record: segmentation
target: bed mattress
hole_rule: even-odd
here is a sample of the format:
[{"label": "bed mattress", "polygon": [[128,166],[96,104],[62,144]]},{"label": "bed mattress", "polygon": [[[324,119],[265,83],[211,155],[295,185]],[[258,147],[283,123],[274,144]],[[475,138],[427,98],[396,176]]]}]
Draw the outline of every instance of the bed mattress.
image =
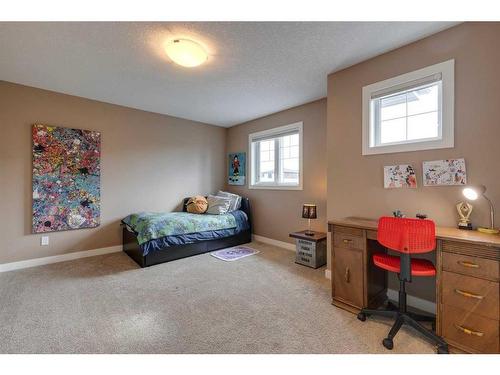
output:
[{"label": "bed mattress", "polygon": [[144,212],[130,215],[123,219],[122,223],[126,225],[127,229],[134,233],[141,248],[144,256],[153,251],[157,251],[168,250],[168,247],[187,244],[233,236],[249,228],[248,218],[245,212],[238,210],[223,215],[195,214],[183,212],[160,213]]}]

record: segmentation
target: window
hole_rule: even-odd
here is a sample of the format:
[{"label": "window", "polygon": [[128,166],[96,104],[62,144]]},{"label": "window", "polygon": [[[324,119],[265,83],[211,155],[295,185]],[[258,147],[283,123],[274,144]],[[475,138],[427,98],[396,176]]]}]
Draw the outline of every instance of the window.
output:
[{"label": "window", "polygon": [[454,60],[448,61],[367,86],[363,87],[363,155],[454,147],[453,115],[454,109]]},{"label": "window", "polygon": [[249,135],[250,165],[250,183],[249,188],[278,189],[285,189],[302,190],[302,122],[293,124],[255,133]]}]

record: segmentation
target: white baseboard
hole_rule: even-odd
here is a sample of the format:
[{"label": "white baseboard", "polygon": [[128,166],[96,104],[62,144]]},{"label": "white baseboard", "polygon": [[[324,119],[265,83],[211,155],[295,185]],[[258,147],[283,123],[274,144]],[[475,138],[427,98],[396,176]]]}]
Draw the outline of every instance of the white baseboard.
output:
[{"label": "white baseboard", "polygon": [[[407,297],[407,305],[418,309],[422,311],[434,314],[436,313],[436,303],[413,296],[409,295]],[[387,289],[387,294],[388,298],[397,302],[399,298],[399,291],[391,289]]]},{"label": "white baseboard", "polygon": [[332,280],[331,279],[331,270],[327,269],[325,271],[325,278]]},{"label": "white baseboard", "polygon": [[49,264],[72,260],[89,257],[107,254],[122,251],[122,245],[108,247],[84,251],[74,252],[65,254],[27,260],[8,263],[0,264],[0,272],[4,272],[21,269],[39,266]]},{"label": "white baseboard", "polygon": [[289,243],[282,241],[277,240],[253,234],[252,236],[252,240],[272,245],[286,249],[292,251],[296,252],[296,248],[295,244]]}]

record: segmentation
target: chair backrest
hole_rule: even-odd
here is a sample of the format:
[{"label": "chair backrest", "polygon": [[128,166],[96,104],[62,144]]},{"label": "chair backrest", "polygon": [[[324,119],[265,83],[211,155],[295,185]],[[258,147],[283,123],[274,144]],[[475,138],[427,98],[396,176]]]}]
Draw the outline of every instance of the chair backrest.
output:
[{"label": "chair backrest", "polygon": [[433,251],[436,245],[435,230],[435,226],[434,222],[430,220],[407,218],[385,217],[380,217],[378,224],[378,232],[377,239],[380,244],[392,250],[403,253],[423,253]]}]

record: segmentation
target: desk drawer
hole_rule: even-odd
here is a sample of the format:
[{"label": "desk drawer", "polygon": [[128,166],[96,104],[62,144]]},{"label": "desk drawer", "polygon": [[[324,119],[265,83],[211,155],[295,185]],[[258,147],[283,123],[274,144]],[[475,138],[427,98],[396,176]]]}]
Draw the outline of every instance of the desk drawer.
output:
[{"label": "desk drawer", "polygon": [[356,228],[343,226],[338,225],[334,225],[333,228],[333,232],[338,233],[342,233],[360,237],[363,237],[363,229]]},{"label": "desk drawer", "polygon": [[333,237],[333,243],[334,247],[350,249],[355,249],[364,250],[364,242],[365,242],[363,237],[342,233],[334,232]]},{"label": "desk drawer", "polygon": [[461,308],[468,312],[480,315],[487,318],[499,320],[499,284],[497,283],[469,276],[465,276],[460,274],[442,271],[442,302],[443,304]]},{"label": "desk drawer", "polygon": [[445,252],[442,252],[442,264],[443,270],[460,273],[476,277],[485,278],[494,281],[499,281],[499,261],[464,255]]},{"label": "desk drawer", "polygon": [[499,349],[499,324],[498,320],[488,319],[459,308],[447,305],[443,305],[443,336],[446,340],[450,340],[450,344],[454,342],[464,347],[480,353],[498,353]]},{"label": "desk drawer", "polygon": [[[466,255],[495,260],[500,260],[500,247],[496,246],[488,246],[477,244],[460,242],[456,241],[442,240],[442,250],[446,252]],[[464,233],[474,233],[465,231]]]}]

